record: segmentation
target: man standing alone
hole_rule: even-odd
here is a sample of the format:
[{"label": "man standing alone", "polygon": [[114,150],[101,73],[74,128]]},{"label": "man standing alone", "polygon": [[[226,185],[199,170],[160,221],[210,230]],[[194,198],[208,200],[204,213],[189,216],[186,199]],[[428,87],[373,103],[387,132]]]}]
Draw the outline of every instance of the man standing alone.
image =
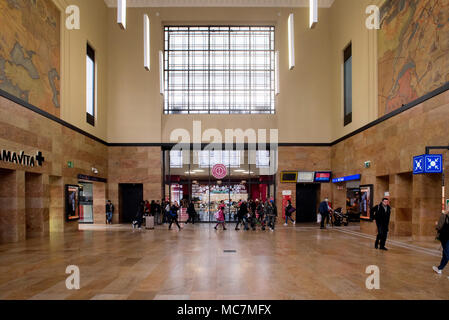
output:
[{"label": "man standing alone", "polygon": [[107,224],[112,224],[112,220],[114,209],[114,207],[111,201],[109,200],[108,199],[106,206],[106,212]]},{"label": "man standing alone", "polygon": [[389,205],[389,201],[387,198],[383,198],[382,202],[378,205],[373,210],[375,214],[374,218],[376,221],[378,232],[375,243],[375,248],[378,249],[380,244],[380,250],[389,250],[385,246],[389,229],[390,216],[391,212],[391,208]]},{"label": "man standing alone", "polygon": [[320,203],[319,208],[319,212],[321,215],[321,225],[320,229],[325,229],[325,222],[326,218],[328,221],[329,209],[328,201],[327,197],[323,202]]}]

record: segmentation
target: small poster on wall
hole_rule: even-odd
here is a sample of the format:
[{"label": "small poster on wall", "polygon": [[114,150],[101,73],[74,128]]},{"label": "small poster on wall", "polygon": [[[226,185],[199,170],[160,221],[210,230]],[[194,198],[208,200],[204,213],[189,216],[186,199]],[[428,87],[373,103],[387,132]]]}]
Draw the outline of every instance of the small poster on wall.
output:
[{"label": "small poster on wall", "polygon": [[79,197],[80,187],[77,185],[66,185],[66,217],[67,221],[74,221],[79,219],[80,217],[79,204]]}]

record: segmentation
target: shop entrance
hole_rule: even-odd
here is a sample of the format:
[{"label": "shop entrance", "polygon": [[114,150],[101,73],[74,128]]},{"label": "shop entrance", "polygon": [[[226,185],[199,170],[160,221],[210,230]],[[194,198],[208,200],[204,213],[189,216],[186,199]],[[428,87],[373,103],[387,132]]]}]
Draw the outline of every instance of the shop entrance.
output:
[{"label": "shop entrance", "polygon": [[298,222],[316,222],[317,216],[318,194],[320,186],[319,184],[297,184],[296,189],[296,218]]},{"label": "shop entrance", "polygon": [[[275,176],[269,174],[270,156],[269,151],[255,151],[252,157],[247,150],[235,151],[172,151],[166,150],[164,154],[164,164],[165,172],[164,179],[165,189],[164,193],[165,200],[178,203],[181,207],[179,214],[179,221],[186,221],[188,217],[186,210],[189,202],[193,201],[197,215],[196,222],[216,222],[215,214],[221,202],[225,203],[225,218],[227,222],[236,221],[236,215],[240,201],[257,200],[265,202],[275,196]],[[215,178],[212,171],[215,165],[221,165],[226,167],[226,176],[221,179]]]},{"label": "shop entrance", "polygon": [[131,223],[134,219],[137,213],[139,203],[143,200],[143,184],[119,184],[119,196],[120,218],[120,223]]}]

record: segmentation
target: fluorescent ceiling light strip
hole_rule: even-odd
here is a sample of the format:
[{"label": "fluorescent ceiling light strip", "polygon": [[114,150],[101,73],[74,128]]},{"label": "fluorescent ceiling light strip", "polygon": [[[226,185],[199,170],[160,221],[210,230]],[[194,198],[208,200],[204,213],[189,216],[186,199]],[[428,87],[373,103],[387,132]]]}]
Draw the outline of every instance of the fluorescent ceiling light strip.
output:
[{"label": "fluorescent ceiling light strip", "polygon": [[159,52],[159,58],[160,76],[160,94],[163,95],[165,91],[164,78],[164,53],[161,49]]},{"label": "fluorescent ceiling light strip", "polygon": [[279,51],[276,51],[275,54],[275,93],[276,95],[280,94],[280,77],[279,60]]},{"label": "fluorescent ceiling light strip", "polygon": [[292,70],[295,66],[295,53],[294,34],[294,15],[293,13],[289,15],[288,22],[288,36],[289,56],[289,69]]},{"label": "fluorescent ceiling light strip", "polygon": [[145,14],[144,17],[144,66],[147,71],[150,71],[150,22],[149,18],[147,14]]},{"label": "fluorescent ceiling light strip", "polygon": [[309,24],[310,28],[314,28],[318,22],[318,0],[309,0],[310,2],[309,8],[310,14],[310,20]]},{"label": "fluorescent ceiling light strip", "polygon": [[121,29],[125,30],[126,28],[126,19],[127,1],[125,0],[117,0],[117,22],[119,25]]}]

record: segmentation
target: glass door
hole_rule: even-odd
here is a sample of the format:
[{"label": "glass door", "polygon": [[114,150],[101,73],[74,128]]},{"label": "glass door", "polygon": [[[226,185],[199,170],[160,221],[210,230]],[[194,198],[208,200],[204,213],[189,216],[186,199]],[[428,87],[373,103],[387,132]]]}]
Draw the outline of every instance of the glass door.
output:
[{"label": "glass door", "polygon": [[82,185],[82,189],[80,191],[80,216],[79,223],[94,223],[93,218],[93,184],[91,183],[79,182],[80,185]]}]

